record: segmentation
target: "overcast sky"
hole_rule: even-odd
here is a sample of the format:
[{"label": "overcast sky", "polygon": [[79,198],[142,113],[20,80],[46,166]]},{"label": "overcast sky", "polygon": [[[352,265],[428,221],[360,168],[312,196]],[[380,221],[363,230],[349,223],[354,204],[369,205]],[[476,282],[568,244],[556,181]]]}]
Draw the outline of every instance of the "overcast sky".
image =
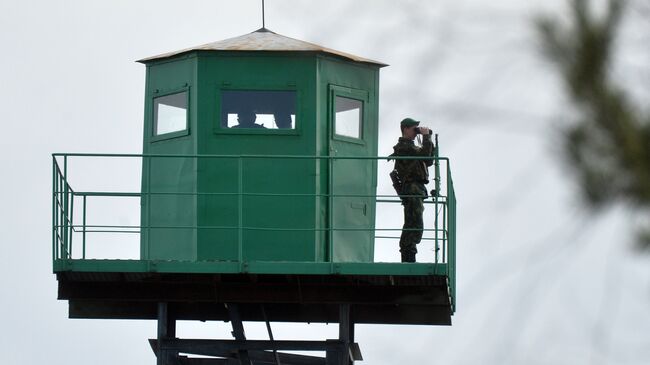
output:
[{"label": "overcast sky", "polygon": [[[594,216],[583,210],[568,168],[561,164],[557,127],[569,119],[560,84],[551,68],[541,59],[530,19],[540,11],[566,18],[564,1],[306,1],[267,0],[267,27],[278,33],[391,64],[381,71],[380,108],[380,154],[389,154],[396,139],[397,122],[407,115],[422,120],[440,134],[441,153],[451,158],[458,200],[458,304],[452,327],[358,326],[356,336],[367,364],[424,363],[485,364],[647,364],[650,358],[650,258],[631,249],[630,215],[622,206]],[[0,348],[5,364],[153,364],[155,359],[145,339],[156,337],[155,322],[67,320],[67,303],[56,300],[56,281],[51,268],[51,152],[141,153],[145,67],[137,59],[248,33],[260,27],[259,1],[0,1],[0,102],[4,135],[0,147],[2,204],[0,238],[0,286],[2,290]],[[634,11],[623,35],[617,74],[647,104],[650,79],[648,44],[649,19]],[[335,325],[275,326],[277,339],[332,338],[338,333]],[[228,324],[180,324],[181,337],[229,336]],[[262,325],[245,324],[250,337],[266,339]],[[397,246],[377,247],[380,255],[396,258]],[[381,173],[380,192],[390,193],[389,179]],[[401,220],[398,209],[386,219]]]}]

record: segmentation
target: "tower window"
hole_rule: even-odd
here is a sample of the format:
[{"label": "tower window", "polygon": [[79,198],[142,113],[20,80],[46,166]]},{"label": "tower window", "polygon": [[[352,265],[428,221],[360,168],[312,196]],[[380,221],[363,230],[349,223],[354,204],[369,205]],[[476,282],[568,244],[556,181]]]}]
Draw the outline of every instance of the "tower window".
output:
[{"label": "tower window", "polygon": [[363,110],[362,109],[363,105],[362,101],[354,99],[336,96],[335,101],[335,118],[334,129],[336,135],[354,138],[361,138],[361,131]]},{"label": "tower window", "polygon": [[187,91],[177,93],[154,98],[154,120],[153,127],[155,136],[187,130]]},{"label": "tower window", "polygon": [[221,127],[235,129],[281,129],[290,130],[296,128],[296,91],[260,91],[238,90],[222,90],[221,111]]}]

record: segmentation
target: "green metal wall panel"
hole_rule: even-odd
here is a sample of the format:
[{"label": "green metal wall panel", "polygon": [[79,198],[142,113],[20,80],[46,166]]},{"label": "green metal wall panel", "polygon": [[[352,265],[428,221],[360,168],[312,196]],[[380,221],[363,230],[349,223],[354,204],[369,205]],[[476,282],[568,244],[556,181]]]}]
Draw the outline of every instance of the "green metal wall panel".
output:
[{"label": "green metal wall panel", "polygon": [[[345,62],[328,57],[319,57],[319,88],[322,104],[327,106],[319,110],[321,117],[325,122],[322,128],[320,137],[323,141],[322,145],[327,146],[321,153],[332,156],[377,156],[377,134],[378,118],[377,87],[378,68],[374,67]],[[327,168],[328,174],[328,184],[334,197],[331,202],[332,207],[331,218],[333,227],[331,256],[335,262],[372,262],[374,255],[374,232],[376,181],[376,160],[333,159]],[[337,96],[363,101],[363,122],[359,139],[338,136],[334,130],[334,101]]]},{"label": "green metal wall panel", "polygon": [[[199,154],[240,155],[314,155],[315,66],[314,56],[266,54],[243,54],[201,55],[199,64],[200,112]],[[199,225],[224,224],[212,215],[215,210],[228,212],[230,223],[237,225],[241,219],[242,259],[247,260],[314,261],[318,245],[325,244],[314,240],[313,229],[317,227],[317,214],[314,196],[287,197],[276,194],[315,194],[316,163],[312,160],[275,158],[247,159],[227,161],[200,160],[199,192],[239,191],[239,179],[244,195],[240,202],[237,197],[221,197],[199,203],[204,209],[199,216]],[[221,129],[219,124],[222,92],[233,90],[295,90],[297,99],[296,130],[282,132],[270,131]],[[198,237],[199,259],[207,260],[222,259],[236,259],[239,232],[235,230],[201,230]],[[238,165],[226,168],[225,163]],[[237,169],[241,162],[241,175]]]},{"label": "green metal wall panel", "polygon": [[[196,229],[190,228],[196,226],[196,196],[179,194],[196,192],[196,160],[189,158],[151,158],[143,160],[143,191],[141,220],[143,226],[141,251],[143,259],[161,259],[196,260]],[[193,87],[196,63],[196,58],[181,57],[173,62],[160,63],[148,66],[146,90],[143,154],[196,154],[196,137],[192,131],[196,129],[196,110],[194,101],[196,93]],[[153,99],[159,96],[182,92],[188,92],[188,133],[178,136],[174,134],[154,136],[153,115]]]}]

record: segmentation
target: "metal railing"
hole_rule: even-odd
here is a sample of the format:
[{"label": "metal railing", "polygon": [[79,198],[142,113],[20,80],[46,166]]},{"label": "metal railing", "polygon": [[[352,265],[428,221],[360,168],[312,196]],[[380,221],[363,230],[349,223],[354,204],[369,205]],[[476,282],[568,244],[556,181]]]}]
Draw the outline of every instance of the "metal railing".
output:
[{"label": "metal railing", "polygon": [[[353,160],[386,161],[389,157],[313,156],[215,155],[114,154],[56,153],[53,155],[52,233],[52,248],[53,260],[87,259],[87,248],[90,235],[99,233],[114,234],[141,234],[154,228],[175,229],[218,229],[238,230],[238,261],[243,262],[242,237],[244,231],[258,230],[277,231],[287,230],[296,231],[320,231],[327,232],[330,241],[327,245],[329,258],[334,258],[333,231],[374,231],[374,239],[399,239],[399,235],[386,235],[392,232],[403,232],[401,227],[380,228],[374,227],[336,227],[332,224],[314,228],[297,228],[244,226],[243,221],[244,208],[243,199],[248,196],[301,197],[325,198],[329,207],[334,206],[334,199],[360,197],[374,199],[377,204],[401,204],[399,197],[395,194],[340,194],[332,193],[334,164],[338,161]],[[96,158],[118,159],[116,158],[140,159],[142,166],[150,166],[153,159],[229,159],[237,161],[237,178],[238,186],[236,192],[200,192],[190,191],[184,192],[146,191],[76,191],[71,187],[69,175],[70,163],[72,159],[92,159]],[[238,202],[238,224],[233,226],[187,225],[163,225],[159,226],[148,224],[127,225],[117,224],[88,224],[88,201],[92,198],[128,198],[149,199],[153,196],[235,196]],[[245,162],[253,159],[325,161],[328,165],[329,185],[325,193],[306,194],[245,192],[243,188],[243,171]],[[448,158],[435,156],[434,161],[434,173],[435,195],[424,203],[434,207],[433,227],[425,227],[423,240],[433,242],[434,259],[432,263],[445,264],[452,298],[455,290],[456,222],[456,199]],[[334,222],[334,209],[328,209],[328,222]],[[150,180],[151,168],[144,168],[142,173]],[[420,159],[416,157],[390,157],[392,159]],[[75,212],[75,200],[77,204],[77,212]]]}]

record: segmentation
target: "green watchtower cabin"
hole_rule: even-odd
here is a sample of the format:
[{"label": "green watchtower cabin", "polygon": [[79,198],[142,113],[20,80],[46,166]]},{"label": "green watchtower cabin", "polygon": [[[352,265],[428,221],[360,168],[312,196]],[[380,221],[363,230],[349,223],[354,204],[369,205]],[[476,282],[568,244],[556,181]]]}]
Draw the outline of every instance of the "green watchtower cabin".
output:
[{"label": "green watchtower cabin", "polygon": [[[397,253],[401,222],[379,223],[376,218],[378,209],[391,209],[402,218],[398,196],[377,194],[378,170],[388,159],[378,153],[378,117],[379,71],[385,64],[283,36],[263,28],[246,35],[139,60],[146,66],[143,154],[53,153],[53,266],[59,285],[59,299],[68,300],[70,318],[107,319],[157,319],[159,333],[150,342],[159,364],[350,364],[362,358],[354,337],[354,323],[434,325],[450,325],[455,306],[455,196],[448,159],[436,153],[433,171],[435,189],[425,221],[425,244],[433,251],[434,261],[417,263],[375,262],[375,243],[389,244]],[[140,161],[140,192],[76,190],[74,160],[121,159]],[[323,341],[273,341],[270,322],[339,322],[339,339]],[[94,199],[138,199],[140,206],[138,225],[103,224],[87,221]],[[177,339],[175,332],[175,320],[231,321],[234,340]],[[126,259],[88,257],[86,252],[100,232],[118,244],[125,233],[139,236],[139,257]],[[242,321],[265,321],[271,337],[270,341],[246,341]],[[325,357],[288,354],[278,350],[325,351]],[[210,356],[200,360],[192,355]]]},{"label": "green watchtower cabin", "polygon": [[[147,67],[143,152],[147,154],[256,155],[260,158],[164,158],[147,160],[143,167],[143,192],[199,192],[203,194],[243,193],[241,200],[235,195],[184,195],[152,196],[143,202],[142,223],[153,226],[197,226],[198,229],[151,228],[142,233],[142,258],[166,260],[211,261],[215,260],[328,262],[331,254],[337,262],[372,262],[374,231],[331,231],[332,253],[328,249],[329,192],[364,195],[334,200],[333,224],[342,228],[373,227],[375,214],[374,197],[377,181],[375,160],[349,160],[330,165],[326,159],[299,159],[274,156],[377,156],[378,87],[380,63],[335,51],[261,29],[248,35],[141,60]],[[244,227],[255,228],[238,231],[239,218]],[[224,227],[219,229],[201,227]]]}]

